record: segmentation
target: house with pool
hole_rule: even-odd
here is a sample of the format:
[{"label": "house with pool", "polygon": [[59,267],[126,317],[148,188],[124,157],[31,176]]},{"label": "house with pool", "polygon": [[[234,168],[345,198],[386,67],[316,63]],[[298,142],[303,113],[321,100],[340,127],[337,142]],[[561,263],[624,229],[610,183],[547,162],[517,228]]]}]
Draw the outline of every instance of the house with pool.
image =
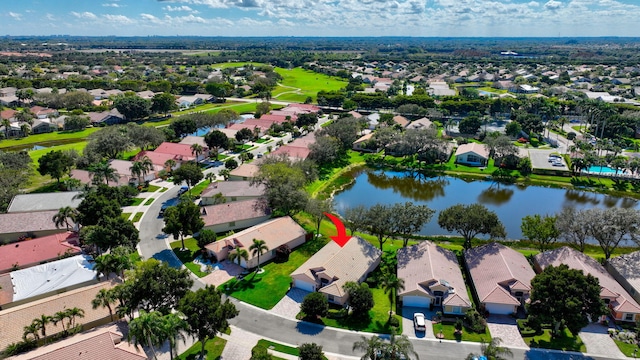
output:
[{"label": "house with pool", "polygon": [[399,249],[397,253],[397,277],[403,279],[405,283],[405,289],[397,293],[403,307],[442,308],[442,313],[449,314],[462,315],[473,306],[469,298],[462,273],[456,255],[451,251],[438,246],[431,241],[423,241],[416,245]]}]

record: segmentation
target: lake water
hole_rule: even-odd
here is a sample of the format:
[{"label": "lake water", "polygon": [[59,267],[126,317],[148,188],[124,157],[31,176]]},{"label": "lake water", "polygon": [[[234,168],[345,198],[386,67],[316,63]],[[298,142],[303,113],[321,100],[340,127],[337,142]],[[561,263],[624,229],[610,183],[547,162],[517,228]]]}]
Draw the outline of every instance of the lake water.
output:
[{"label": "lake water", "polygon": [[468,204],[480,203],[496,213],[504,224],[508,239],[522,239],[520,227],[521,220],[525,215],[542,214],[554,214],[560,211],[563,207],[588,208],[598,207],[603,208],[617,207],[638,208],[639,204],[637,200],[576,190],[529,186],[505,185],[487,181],[476,180],[470,181],[453,177],[415,178],[407,173],[366,169],[354,171],[355,182],[334,196],[337,213],[343,215],[346,208],[358,205],[370,206],[379,203],[392,204],[398,202],[412,201],[417,204],[426,205],[437,211],[430,222],[424,226],[420,234],[427,235],[456,235],[440,228],[437,224],[437,217],[440,211],[458,203]]},{"label": "lake water", "polygon": [[[195,132],[187,135],[192,136],[205,136],[212,129],[209,127],[205,127],[204,128],[200,128]],[[239,119],[234,121],[234,123],[241,123],[250,118],[254,118],[253,114],[242,114]],[[223,128],[225,126],[221,125],[217,127],[219,128]]]}]

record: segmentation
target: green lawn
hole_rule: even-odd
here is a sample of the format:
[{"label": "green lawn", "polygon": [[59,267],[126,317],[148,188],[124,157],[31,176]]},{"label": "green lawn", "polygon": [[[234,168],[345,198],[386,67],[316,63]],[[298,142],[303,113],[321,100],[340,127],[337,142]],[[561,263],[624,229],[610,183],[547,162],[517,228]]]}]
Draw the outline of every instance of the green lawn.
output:
[{"label": "green lawn", "polygon": [[323,90],[329,91],[336,90],[346,87],[347,82],[340,78],[329,76],[300,68],[287,69],[281,68],[276,68],[275,71],[283,77],[281,84],[285,86],[278,86],[272,93],[273,97],[278,100],[304,102],[309,95],[315,100],[318,91]]},{"label": "green lawn", "polygon": [[142,189],[142,192],[155,192],[161,189],[159,186],[152,185],[148,185],[148,186]]},{"label": "green lawn", "polygon": [[[636,357],[633,355],[638,355],[639,348],[638,345],[631,344],[621,341],[614,339],[614,343],[615,342],[617,346],[624,355],[628,357]],[[636,353],[633,352],[636,351]]]},{"label": "green lawn", "polygon": [[224,103],[207,103],[183,110],[174,112],[172,114],[173,117],[179,116],[195,112],[207,112],[224,106],[228,106],[237,104],[241,104],[238,102],[228,101]]},{"label": "green lawn", "polygon": [[41,144],[54,141],[59,141],[83,139],[87,138],[91,134],[99,130],[99,126],[94,128],[89,128],[82,131],[72,132],[66,131],[29,135],[28,137],[13,139],[9,139],[0,141],[0,148],[13,147],[34,144]]},{"label": "green lawn", "polygon": [[148,198],[146,202],[143,204],[146,206],[151,205],[154,201],[156,199],[152,198]]},{"label": "green lawn", "polygon": [[[349,316],[338,318],[331,318],[334,316],[322,317],[322,322],[327,326],[342,328],[364,332],[387,333],[391,333],[391,328],[388,323],[389,319],[390,302],[388,297],[382,289],[372,288],[371,290],[373,294],[375,306],[369,312],[369,317],[362,319],[354,318]],[[398,320],[400,325],[398,329],[398,333],[402,333],[402,318],[398,315],[394,315]]]},{"label": "green lawn", "polygon": [[128,220],[132,213],[128,213],[124,212],[122,214],[121,212],[121,217],[126,220]]},{"label": "green lawn", "polygon": [[544,329],[544,333],[540,335],[531,337],[522,337],[528,346],[532,347],[570,351],[586,352],[586,347],[578,336],[573,336],[567,328],[558,338],[551,339],[551,329]]},{"label": "green lawn", "polygon": [[194,186],[191,190],[191,195],[195,197],[200,196],[203,191],[208,187],[211,182],[209,180],[205,180]]},{"label": "green lawn", "polygon": [[137,212],[134,216],[133,220],[131,221],[135,223],[136,222],[140,221],[140,220],[144,213],[142,212]]},{"label": "green lawn", "polygon": [[[223,351],[226,344],[226,340],[217,337],[205,343],[205,359],[210,360],[214,360],[219,359]],[[196,360],[200,352],[202,346],[200,342],[196,342],[186,351],[176,359],[183,360]]]},{"label": "green lawn", "polygon": [[203,277],[209,274],[208,273],[200,271],[200,266],[194,263],[193,262],[194,258],[198,256],[199,250],[197,244],[197,240],[194,238],[184,239],[185,247],[189,250],[185,251],[181,251],[182,243],[180,240],[176,241],[170,243],[171,248],[176,255],[183,264],[198,277]]},{"label": "green lawn", "polygon": [[214,68],[218,68],[222,69],[227,68],[232,68],[243,67],[247,65],[251,65],[257,67],[265,65],[269,65],[268,64],[246,61],[248,62],[233,62],[219,63],[210,65],[210,67]]},{"label": "green lawn", "polygon": [[291,253],[288,261],[284,263],[269,262],[261,267],[265,270],[262,274],[254,274],[249,275],[242,280],[233,279],[226,283],[222,286],[226,294],[234,297],[240,300],[267,310],[273,308],[282,297],[288,292],[291,280],[290,274],[301,265],[314,253],[319,249],[326,244],[326,240],[322,238],[317,238],[302,245]]},{"label": "green lawn", "polygon": [[257,346],[262,346],[270,350],[273,346],[272,350],[291,355],[295,356],[299,356],[300,352],[299,352],[298,348],[292,347],[278,343],[263,339],[260,339],[257,344]]},{"label": "green lawn", "polygon": [[132,198],[127,206],[137,206],[141,204],[142,204],[145,199],[144,198],[140,198],[136,197],[137,198]]},{"label": "green lawn", "polygon": [[433,323],[433,332],[437,335],[441,330],[444,337],[443,339],[460,341],[483,342],[487,342],[487,343],[491,341],[491,335],[487,326],[484,333],[474,333],[467,329],[463,330],[461,338],[456,338],[455,333],[455,324],[439,324]]}]

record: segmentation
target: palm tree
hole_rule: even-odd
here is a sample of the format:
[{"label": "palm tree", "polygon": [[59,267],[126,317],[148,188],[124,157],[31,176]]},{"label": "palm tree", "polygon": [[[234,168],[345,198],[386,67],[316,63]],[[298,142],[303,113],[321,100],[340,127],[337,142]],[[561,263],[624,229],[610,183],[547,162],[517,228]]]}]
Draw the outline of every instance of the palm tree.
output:
[{"label": "palm tree", "polygon": [[193,144],[192,144],[190,148],[191,148],[192,154],[196,157],[195,161],[198,162],[198,158],[202,153],[203,155],[204,150],[203,146],[199,144],[195,143]]},{"label": "palm tree", "polygon": [[385,294],[387,292],[390,303],[391,309],[390,307],[389,317],[391,317],[393,313],[394,303],[396,296],[397,292],[401,291],[405,289],[404,280],[391,273],[386,273],[388,274],[384,274],[381,284]]},{"label": "palm tree", "polygon": [[69,317],[68,329],[71,329],[75,327],[76,323],[75,324],[76,317],[80,318],[84,318],[84,313],[85,313],[83,309],[76,307],[65,310],[66,311],[68,319]]},{"label": "palm tree", "polygon": [[62,326],[63,332],[63,333],[67,334],[67,329],[65,325],[65,320],[67,319],[68,315],[67,316],[67,311],[58,311],[53,315],[52,320],[54,325],[56,325],[60,322]]},{"label": "palm tree", "polygon": [[269,250],[264,240],[253,239],[253,244],[248,248],[250,249],[253,256],[257,256],[257,268],[256,272],[260,272],[260,255]]},{"label": "palm tree", "polygon": [[112,291],[103,288],[97,293],[95,298],[92,301],[92,309],[96,309],[99,307],[105,307],[109,310],[111,322],[114,322],[112,304],[114,304],[116,300],[115,295]]},{"label": "palm tree", "polygon": [[119,177],[115,170],[116,169],[111,168],[108,162],[100,162],[102,163],[95,164],[89,168],[89,172],[93,175],[94,183],[99,183],[104,180],[106,183],[106,185],[109,185],[109,181],[118,181]]},{"label": "palm tree", "polygon": [[381,352],[385,345],[384,341],[379,337],[374,335],[369,338],[362,336],[361,337],[362,340],[358,341],[353,344],[352,350],[354,351],[358,350],[363,351],[366,353],[359,359],[364,360],[376,360]]},{"label": "palm tree", "polygon": [[[481,355],[485,356],[489,360],[506,360],[506,356],[513,357],[513,354],[509,348],[498,346],[503,341],[498,337],[494,337],[488,344],[482,341],[481,348]],[[472,353],[467,356],[466,360],[476,359],[477,355]]]},{"label": "palm tree", "polygon": [[23,330],[23,335],[22,337],[24,341],[28,341],[29,339],[29,335],[31,335],[32,339],[30,340],[38,341],[40,337],[39,338],[38,331],[39,329],[37,325],[33,322],[29,325],[24,327]]},{"label": "palm tree", "polygon": [[132,177],[137,178],[138,182],[138,185],[142,184],[141,183],[141,179],[143,171],[143,167],[142,162],[138,161],[134,161],[129,169]]},{"label": "palm tree", "polygon": [[164,165],[168,170],[166,171],[172,172],[174,167],[177,165],[176,161],[172,159],[169,159],[165,161]]},{"label": "palm tree", "polygon": [[394,329],[390,336],[390,342],[386,347],[386,351],[388,358],[392,360],[403,359],[411,359],[411,356],[415,357],[415,359],[419,360],[419,356],[414,350],[413,346],[406,335],[397,336]]},{"label": "palm tree", "polygon": [[22,133],[24,137],[26,137],[30,134],[31,130],[31,128],[28,123],[23,123],[20,127]]},{"label": "palm tree", "polygon": [[46,325],[52,322],[53,321],[53,317],[51,316],[42,314],[39,318],[34,319],[32,323],[34,325],[40,330],[42,334],[42,338],[46,338]]},{"label": "palm tree", "polygon": [[115,272],[113,258],[112,254],[106,254],[98,256],[94,259],[94,269],[96,272],[96,276],[99,281],[100,277],[100,273],[104,275],[106,279],[109,279],[111,272]]},{"label": "palm tree", "polygon": [[70,228],[70,221],[76,222],[78,214],[77,210],[71,207],[67,206],[59,209],[58,213],[53,216],[53,220],[57,228],[64,224],[66,228],[68,232]]},{"label": "palm tree", "polygon": [[129,169],[131,172],[132,177],[136,177],[138,181],[138,185],[142,185],[145,176],[153,169],[153,164],[151,160],[148,156],[144,156],[141,160],[134,161]]},{"label": "palm tree", "polygon": [[141,310],[138,317],[132,320],[129,324],[128,340],[131,344],[133,338],[133,344],[137,346],[142,343],[148,346],[152,351],[154,359],[157,359],[156,353],[154,347],[162,344],[160,339],[162,334],[163,324],[162,315],[158,312],[153,311],[149,313],[143,310]]},{"label": "palm tree", "polygon": [[176,344],[178,339],[179,339],[186,343],[186,338],[184,335],[183,331],[187,330],[188,324],[181,316],[181,314],[170,313],[162,317],[162,337],[169,342],[169,348],[170,358],[173,359],[176,354]]},{"label": "palm tree", "polygon": [[2,119],[2,126],[4,127],[5,133],[5,138],[8,139],[9,137],[9,131],[11,127],[11,123],[9,119]]},{"label": "palm tree", "polygon": [[239,247],[236,247],[235,251],[231,252],[228,256],[228,259],[232,262],[236,261],[239,266],[241,265],[241,260],[244,259],[246,263],[248,260],[249,254],[247,250]]}]

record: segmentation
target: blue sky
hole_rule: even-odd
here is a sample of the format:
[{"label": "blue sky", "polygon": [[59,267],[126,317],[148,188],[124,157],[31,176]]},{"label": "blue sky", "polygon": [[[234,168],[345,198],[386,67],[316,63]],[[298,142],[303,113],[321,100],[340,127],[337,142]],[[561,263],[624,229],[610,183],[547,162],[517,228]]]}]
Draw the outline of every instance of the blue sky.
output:
[{"label": "blue sky", "polygon": [[637,25],[640,18],[640,1],[636,0],[397,0],[390,1],[380,0],[20,0],[2,0],[0,16],[0,35],[47,35],[58,34],[99,36],[104,35],[134,36],[139,35],[264,36],[467,36],[475,37],[496,36],[514,37],[599,36],[640,36]]}]

